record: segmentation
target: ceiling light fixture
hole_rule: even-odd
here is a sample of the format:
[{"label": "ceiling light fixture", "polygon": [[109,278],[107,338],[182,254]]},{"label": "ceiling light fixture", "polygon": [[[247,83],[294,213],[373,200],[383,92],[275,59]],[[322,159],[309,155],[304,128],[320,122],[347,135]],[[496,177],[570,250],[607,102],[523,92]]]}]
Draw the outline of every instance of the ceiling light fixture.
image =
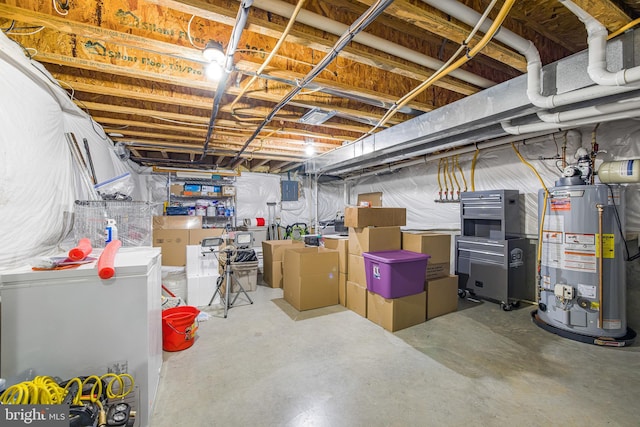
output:
[{"label": "ceiling light fixture", "polygon": [[305,152],[306,156],[310,157],[314,155],[315,153],[315,148],[313,142],[314,142],[313,139],[309,138],[305,138]]},{"label": "ceiling light fixture", "polygon": [[312,109],[303,116],[298,122],[304,124],[317,125],[321,124],[325,122],[331,118],[336,115],[337,111],[334,110],[328,111],[317,107]]},{"label": "ceiling light fixture", "polygon": [[221,65],[223,64],[225,56],[222,45],[221,43],[211,40],[209,40],[206,44],[204,49],[202,53],[204,59],[210,62],[216,62]]},{"label": "ceiling light fixture", "polygon": [[222,65],[215,61],[208,64],[205,67],[205,74],[208,79],[213,81],[217,81],[221,78],[223,73],[223,69]]}]

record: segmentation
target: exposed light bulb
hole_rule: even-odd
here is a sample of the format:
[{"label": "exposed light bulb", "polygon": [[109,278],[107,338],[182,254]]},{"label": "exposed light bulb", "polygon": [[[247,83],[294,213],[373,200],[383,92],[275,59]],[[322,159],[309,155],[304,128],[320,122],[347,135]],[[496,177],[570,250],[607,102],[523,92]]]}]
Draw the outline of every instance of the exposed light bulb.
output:
[{"label": "exposed light bulb", "polygon": [[307,156],[311,156],[315,153],[315,149],[312,143],[308,143],[305,148],[305,153]]},{"label": "exposed light bulb", "polygon": [[220,64],[216,62],[212,62],[212,63],[206,65],[205,68],[205,74],[208,79],[213,81],[217,81],[221,78],[223,73],[223,69],[221,65]]},{"label": "exposed light bulb", "polygon": [[216,62],[220,64],[224,62],[225,55],[221,44],[217,42],[210,40],[206,45],[204,50],[202,54],[205,60],[212,62]]}]

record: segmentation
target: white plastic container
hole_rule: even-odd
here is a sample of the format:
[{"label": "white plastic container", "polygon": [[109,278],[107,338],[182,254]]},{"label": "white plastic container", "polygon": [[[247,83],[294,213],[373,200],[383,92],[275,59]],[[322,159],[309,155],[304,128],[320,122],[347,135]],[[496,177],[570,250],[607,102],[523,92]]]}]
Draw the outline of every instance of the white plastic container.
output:
[{"label": "white plastic container", "polygon": [[209,206],[209,202],[206,200],[197,200],[195,206],[195,215],[198,216],[206,216],[207,214],[207,210]]}]

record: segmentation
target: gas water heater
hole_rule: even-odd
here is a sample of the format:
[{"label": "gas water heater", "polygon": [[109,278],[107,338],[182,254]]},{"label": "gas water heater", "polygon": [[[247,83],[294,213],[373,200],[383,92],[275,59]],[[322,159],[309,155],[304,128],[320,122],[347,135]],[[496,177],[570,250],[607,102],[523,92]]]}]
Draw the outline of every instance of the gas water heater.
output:
[{"label": "gas water heater", "polygon": [[633,182],[633,175],[637,179],[640,168],[640,159],[621,162],[608,162],[603,164],[598,172],[601,183],[591,184],[591,168],[583,165],[568,166],[554,187],[538,192],[539,245],[538,256],[539,270],[537,292],[538,309],[531,313],[534,323],[544,329],[570,339],[598,345],[623,346],[632,344],[637,334],[627,326],[626,316],[625,229],[625,187],[618,183]]}]

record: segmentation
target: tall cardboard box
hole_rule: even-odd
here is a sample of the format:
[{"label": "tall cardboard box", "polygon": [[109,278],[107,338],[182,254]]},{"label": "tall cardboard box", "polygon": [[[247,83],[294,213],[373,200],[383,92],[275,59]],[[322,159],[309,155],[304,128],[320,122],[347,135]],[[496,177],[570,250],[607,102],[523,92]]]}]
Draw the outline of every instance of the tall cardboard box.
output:
[{"label": "tall cardboard box", "polygon": [[428,320],[452,312],[457,311],[458,301],[458,275],[452,275],[443,278],[428,280],[425,286],[427,296],[426,307],[426,319]]},{"label": "tall cardboard box", "polygon": [[153,229],[202,229],[202,216],[195,216],[177,215],[175,216],[154,216],[152,222]]},{"label": "tall cardboard box", "polygon": [[424,322],[426,317],[426,292],[421,293],[399,298],[392,299],[388,299],[367,290],[367,318],[387,330],[393,332],[412,326],[419,324]]},{"label": "tall cardboard box", "polygon": [[449,276],[451,267],[450,265],[451,251],[451,235],[443,233],[423,232],[402,232],[402,249],[414,252],[431,255],[427,265],[426,279],[429,280]]},{"label": "tall cardboard box", "polygon": [[339,254],[339,266],[341,274],[348,274],[348,256],[349,238],[346,236],[324,236],[324,248],[330,249],[337,250]]},{"label": "tall cardboard box", "polygon": [[339,304],[345,306],[346,308],[347,304],[347,291],[346,287],[347,281],[347,274],[340,272],[339,275]]},{"label": "tall cardboard box", "polygon": [[303,247],[305,248],[288,249],[284,254],[284,270],[283,285],[284,299],[299,311],[313,309],[338,304],[339,284],[338,251],[317,247]]},{"label": "tall cardboard box", "polygon": [[367,287],[362,285],[354,282],[349,281],[346,283],[347,297],[347,308],[366,318],[367,316]]},{"label": "tall cardboard box", "polygon": [[186,249],[189,239],[189,229],[153,229],[153,247],[161,247],[162,259],[162,265],[169,266],[186,266]]},{"label": "tall cardboard box", "polygon": [[364,252],[371,252],[393,250],[397,250],[401,249],[402,237],[401,228],[398,226],[390,226],[386,227],[377,227],[349,228],[349,244],[348,249],[350,254],[356,255],[360,255]]},{"label": "tall cardboard box", "polygon": [[344,225],[347,227],[361,228],[371,226],[406,226],[406,208],[376,207],[346,207]]},{"label": "tall cardboard box", "polygon": [[304,247],[304,242],[293,240],[269,240],[262,242],[263,254],[263,278],[264,282],[273,288],[279,288],[283,287],[283,255],[287,249],[298,248]]},{"label": "tall cardboard box", "polygon": [[364,257],[362,256],[350,254],[349,259],[350,268],[347,277],[348,281],[351,281],[359,284],[365,287],[367,286],[365,264]]}]

